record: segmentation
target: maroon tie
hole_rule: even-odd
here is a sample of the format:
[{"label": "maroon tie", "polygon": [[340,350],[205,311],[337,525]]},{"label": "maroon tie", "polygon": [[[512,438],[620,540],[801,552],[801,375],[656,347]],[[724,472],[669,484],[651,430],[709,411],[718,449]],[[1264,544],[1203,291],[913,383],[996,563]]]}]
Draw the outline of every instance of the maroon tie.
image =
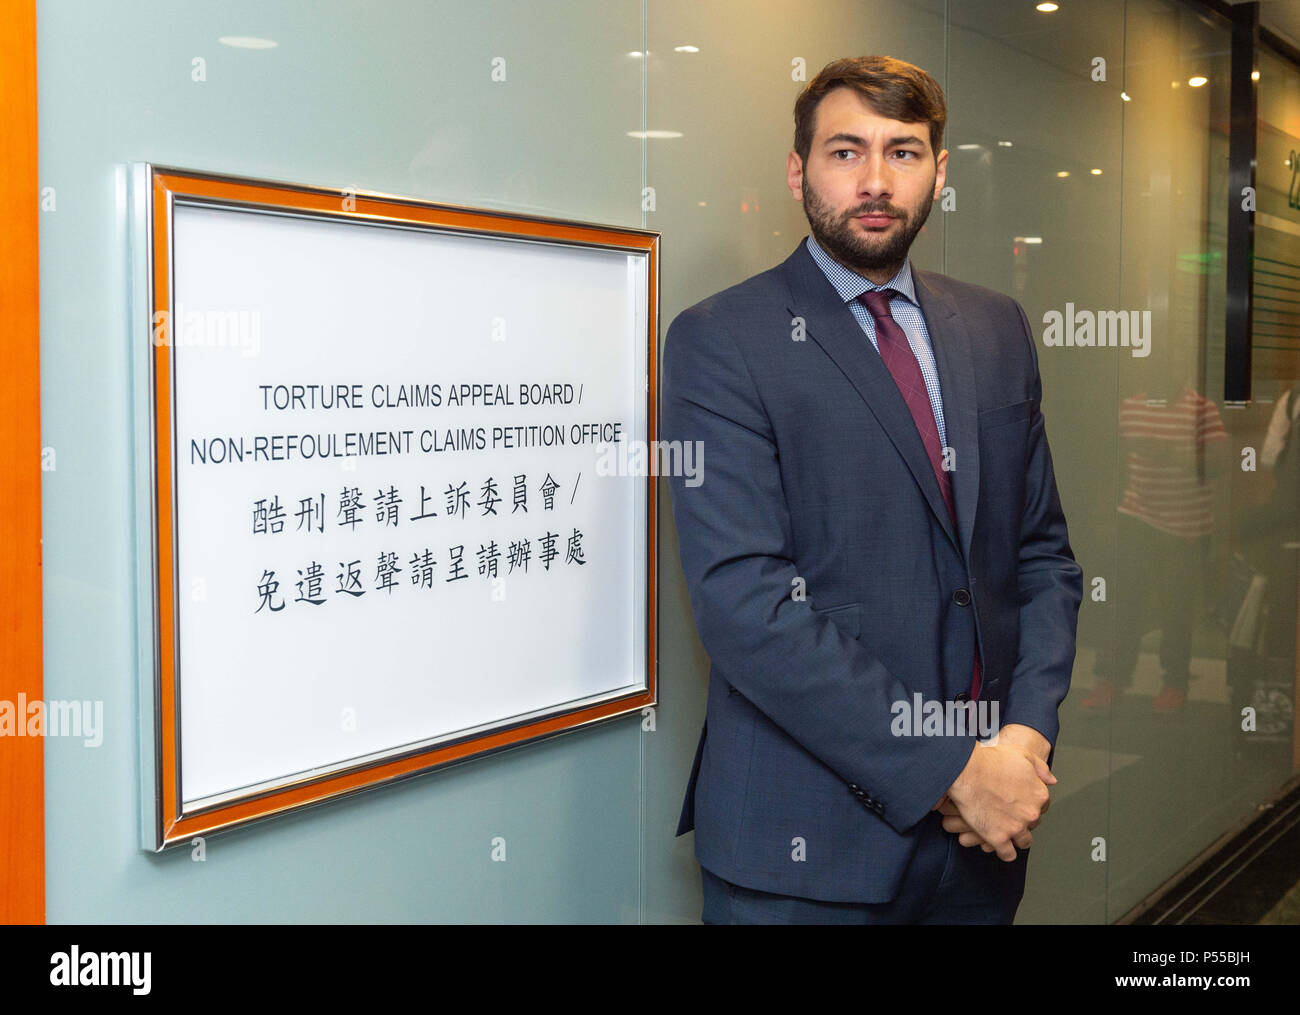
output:
[{"label": "maroon tie", "polygon": [[[871,313],[876,325],[876,337],[880,355],[905,401],[924,445],[955,531],[957,522],[950,474],[942,466],[942,448],[933,409],[919,364],[904,333],[892,316],[889,301],[896,291],[892,289],[868,290],[858,297]],[[981,684],[981,673],[977,652],[974,663],[970,694],[972,700],[977,700]]]}]

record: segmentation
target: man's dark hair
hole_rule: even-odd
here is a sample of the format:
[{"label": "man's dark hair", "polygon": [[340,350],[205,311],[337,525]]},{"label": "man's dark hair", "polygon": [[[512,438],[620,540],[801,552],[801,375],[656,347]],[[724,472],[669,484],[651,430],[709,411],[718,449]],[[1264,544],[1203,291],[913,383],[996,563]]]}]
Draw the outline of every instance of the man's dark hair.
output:
[{"label": "man's dark hair", "polygon": [[795,128],[794,149],[806,165],[814,137],[816,109],[825,95],[833,89],[846,86],[854,89],[879,116],[904,122],[927,122],[929,127],[931,147],[935,158],[941,150],[946,118],[946,101],[941,88],[932,76],[920,67],[888,56],[865,56],[835,60],[825,66],[798,96],[794,108]]}]

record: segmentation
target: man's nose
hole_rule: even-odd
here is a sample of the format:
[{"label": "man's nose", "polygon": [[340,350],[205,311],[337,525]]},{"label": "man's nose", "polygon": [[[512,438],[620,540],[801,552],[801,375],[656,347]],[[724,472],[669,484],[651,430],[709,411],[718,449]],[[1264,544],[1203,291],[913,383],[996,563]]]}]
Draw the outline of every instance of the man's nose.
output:
[{"label": "man's nose", "polygon": [[859,198],[887,198],[892,196],[892,173],[891,168],[883,157],[876,155],[869,155],[862,160],[857,181]]}]

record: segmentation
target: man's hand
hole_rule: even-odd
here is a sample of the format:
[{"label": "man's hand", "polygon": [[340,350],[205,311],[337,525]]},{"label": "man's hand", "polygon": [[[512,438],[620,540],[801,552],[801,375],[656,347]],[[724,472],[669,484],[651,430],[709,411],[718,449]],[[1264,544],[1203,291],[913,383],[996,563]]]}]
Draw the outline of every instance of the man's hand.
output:
[{"label": "man's hand", "polygon": [[[935,808],[945,814],[943,823],[946,830],[958,832],[961,845],[974,845],[978,840],[986,852],[996,852],[1001,859],[1010,863],[1016,859],[1016,847],[1027,848],[1032,842],[1031,828],[1036,826],[1050,800],[1047,787],[1058,782],[1045,763],[1045,739],[1028,727],[1003,727],[996,744],[977,743],[965,768]],[[950,808],[956,808],[957,815],[948,814]]]},{"label": "man's hand", "polygon": [[[999,729],[998,742],[1006,742],[1031,752],[1045,764],[1051,752],[1051,743],[1040,733],[1031,727],[1020,724],[1008,724]],[[1039,817],[1027,827],[1031,832],[1041,822],[1041,817],[1049,809],[1051,802],[1050,795],[1047,802],[1042,806]]]},{"label": "man's hand", "polygon": [[1001,727],[996,738],[999,743],[1006,742],[1029,749],[1045,762],[1051,751],[1051,745],[1043,735],[1031,727],[1021,724],[1008,724]]},{"label": "man's hand", "polygon": [[[992,852],[994,848],[978,835],[960,813],[949,794],[945,793],[933,810],[940,812],[944,817],[942,824],[946,832],[957,834],[959,844],[966,847],[979,846],[986,852]],[[1031,727],[1019,724],[1009,724],[999,731],[998,742],[1005,742],[1028,750],[1045,762],[1051,751],[1051,745],[1043,735]],[[1039,818],[1031,823],[1022,837],[1012,837],[1017,848],[1026,849],[1032,845],[1032,830],[1036,828],[1051,804],[1050,797],[1041,809]]]},{"label": "man's hand", "polygon": [[[946,793],[940,806],[933,808],[943,815],[942,826],[944,830],[957,835],[959,844],[965,847],[980,846],[984,852],[993,852],[994,848],[978,835],[966,821]],[[1029,849],[1033,842],[1032,832],[1027,830],[1023,835],[1013,837],[1012,841],[1018,849]],[[1042,814],[1050,807],[1050,802],[1042,808]],[[1030,830],[1040,822],[1036,821],[1030,824]]]}]

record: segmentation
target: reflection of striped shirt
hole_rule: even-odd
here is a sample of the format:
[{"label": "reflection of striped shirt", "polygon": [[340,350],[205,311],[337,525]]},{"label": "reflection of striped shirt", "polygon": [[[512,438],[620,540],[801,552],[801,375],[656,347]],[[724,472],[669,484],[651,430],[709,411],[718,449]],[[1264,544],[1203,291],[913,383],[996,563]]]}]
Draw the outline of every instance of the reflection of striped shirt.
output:
[{"label": "reflection of striped shirt", "polygon": [[[1120,406],[1119,437],[1144,441],[1140,450],[1130,451],[1127,464],[1128,485],[1118,511],[1140,519],[1155,528],[1188,539],[1209,535],[1214,527],[1212,492],[1198,471],[1196,451],[1211,443],[1228,439],[1216,404],[1188,387],[1177,401],[1163,405],[1148,405],[1145,392],[1124,400]],[[1156,449],[1168,448],[1168,454]]]}]

